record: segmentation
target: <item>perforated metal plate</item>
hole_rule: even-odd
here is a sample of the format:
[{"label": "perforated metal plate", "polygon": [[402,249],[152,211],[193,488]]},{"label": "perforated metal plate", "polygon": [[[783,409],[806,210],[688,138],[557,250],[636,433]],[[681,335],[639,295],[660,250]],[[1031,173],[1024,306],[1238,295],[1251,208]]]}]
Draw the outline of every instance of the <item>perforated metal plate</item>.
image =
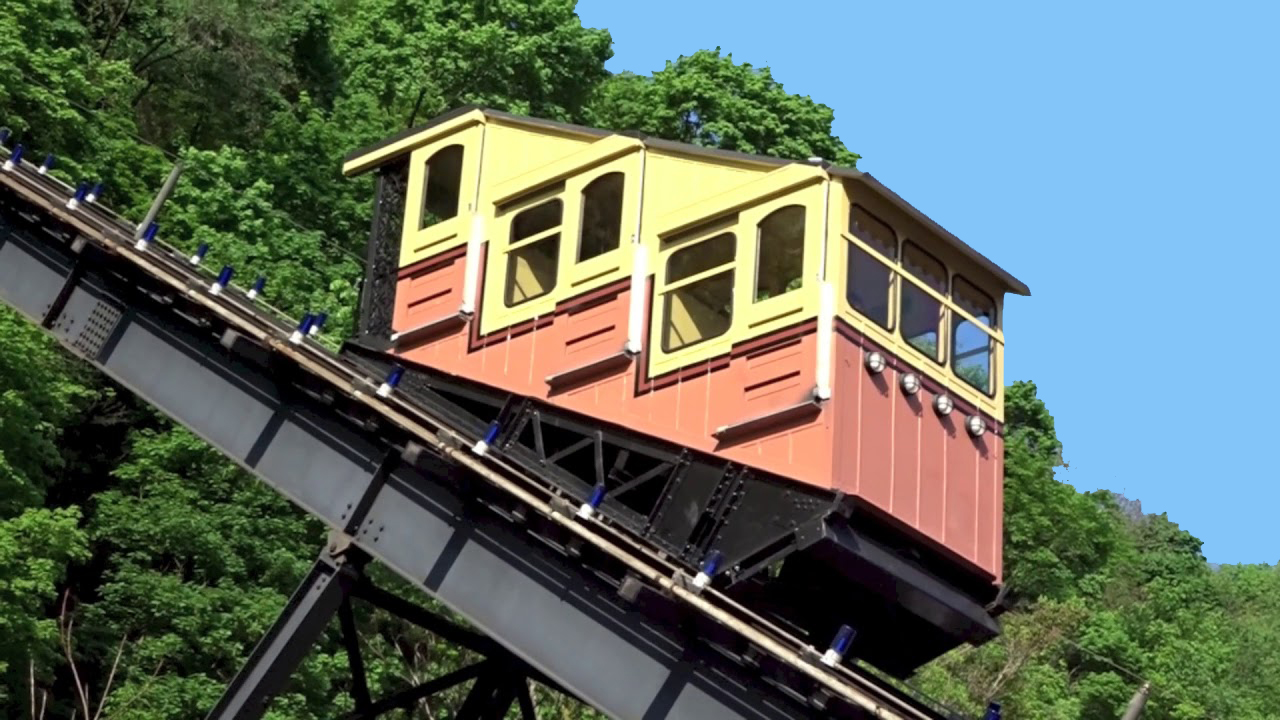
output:
[{"label": "perforated metal plate", "polygon": [[79,354],[91,360],[97,360],[120,323],[124,311],[101,293],[91,292],[81,285],[73,291],[61,313],[56,317],[50,329],[52,333]]},{"label": "perforated metal plate", "polygon": [[98,302],[93,308],[85,322],[81,324],[79,332],[72,344],[74,348],[82,352],[88,357],[97,357],[118,324],[122,314],[119,310],[103,302]]}]

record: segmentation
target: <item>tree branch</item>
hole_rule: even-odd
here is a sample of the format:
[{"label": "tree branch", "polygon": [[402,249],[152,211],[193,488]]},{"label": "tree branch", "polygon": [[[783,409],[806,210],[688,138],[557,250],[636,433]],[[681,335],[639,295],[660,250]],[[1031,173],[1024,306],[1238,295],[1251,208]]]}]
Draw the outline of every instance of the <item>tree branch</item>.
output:
[{"label": "tree branch", "polygon": [[67,609],[67,604],[69,600],[69,590],[65,590],[59,617],[59,627],[65,655],[68,661],[73,677],[74,686],[86,719],[89,720],[92,716],[90,712],[86,690],[80,678],[74,658],[71,639],[72,635],[73,619],[68,618]]},{"label": "tree branch", "polygon": [[131,107],[136,108],[137,106],[145,95],[155,84],[155,79],[149,79],[145,87],[140,90],[134,97],[131,102]]},{"label": "tree branch", "polygon": [[142,54],[142,56],[135,60],[131,67],[132,70],[136,73],[139,65],[147,60],[150,56],[156,52],[162,47],[169,42],[169,38],[165,37],[162,37]]},{"label": "tree branch", "polygon": [[173,58],[187,51],[189,47],[182,47],[163,55],[158,56],[146,62],[139,61],[140,64],[135,67],[134,72],[140,73],[162,62]]},{"label": "tree branch", "polygon": [[143,685],[125,702],[116,710],[119,715],[123,715],[124,711],[139,698],[145,696],[146,692],[158,677],[164,663],[162,659],[156,666],[154,670]]},{"label": "tree branch", "polygon": [[127,635],[122,637],[114,658],[111,670],[105,682],[97,711],[93,716],[93,720],[99,720],[105,707],[107,697],[111,687],[121,659],[125,643],[127,639]]},{"label": "tree branch", "polygon": [[105,59],[118,34],[117,32],[121,24],[129,12],[133,4],[133,0],[129,0],[121,12],[115,19],[111,27],[108,32],[106,41],[99,54],[101,58]]}]

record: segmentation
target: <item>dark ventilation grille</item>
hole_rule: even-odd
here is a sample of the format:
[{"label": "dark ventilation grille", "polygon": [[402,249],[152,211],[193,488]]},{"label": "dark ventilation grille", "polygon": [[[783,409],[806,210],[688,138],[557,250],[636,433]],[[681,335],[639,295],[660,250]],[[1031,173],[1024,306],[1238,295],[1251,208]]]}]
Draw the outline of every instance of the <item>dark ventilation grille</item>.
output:
[{"label": "dark ventilation grille", "polygon": [[390,338],[394,308],[395,284],[399,263],[403,221],[408,181],[408,166],[407,159],[381,169],[378,177],[373,219],[367,251],[367,266],[361,298],[358,333],[359,337]]}]

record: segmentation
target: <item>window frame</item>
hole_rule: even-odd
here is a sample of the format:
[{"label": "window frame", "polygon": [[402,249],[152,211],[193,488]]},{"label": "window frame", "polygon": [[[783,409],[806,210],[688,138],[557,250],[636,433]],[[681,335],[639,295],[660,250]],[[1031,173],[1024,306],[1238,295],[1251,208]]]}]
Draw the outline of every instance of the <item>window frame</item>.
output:
[{"label": "window frame", "polygon": [[[951,291],[950,296],[955,307],[968,321],[992,331],[999,329],[999,320],[997,316],[1000,309],[994,295],[990,294],[979,285],[970,280],[962,273],[954,270],[951,274]],[[966,284],[991,303],[992,314],[990,323],[982,323],[971,313],[954,300],[955,288],[955,283],[957,279]]]},{"label": "window frame", "polygon": [[[903,236],[899,246],[899,273],[905,278],[918,290],[925,291],[925,296],[939,303],[939,312],[935,331],[937,339],[936,355],[931,357],[913,343],[905,333],[905,325],[902,320],[904,301],[902,294],[907,288],[905,284],[898,283],[897,319],[897,333],[907,347],[921,356],[928,358],[942,367],[948,367],[949,351],[947,344],[947,327],[951,308],[950,297],[950,272],[946,264],[911,238]],[[947,288],[942,292],[908,270],[906,264],[906,255],[908,245],[941,267],[943,276],[942,281]]]},{"label": "window frame", "polygon": [[[801,313],[816,312],[818,304],[817,278],[824,249],[824,220],[822,213],[825,192],[822,184],[816,183],[741,208],[734,226],[739,238],[738,263],[743,272],[735,286],[735,311],[743,322],[736,331],[744,334],[744,339],[791,325]],[[802,235],[801,285],[795,290],[756,301],[756,279],[759,272],[761,224],[773,214],[790,206],[801,206],[804,211],[804,227]]]},{"label": "window frame", "polygon": [[[557,182],[538,188],[496,207],[488,227],[489,240],[484,255],[480,315],[480,334],[488,334],[536,317],[552,313],[564,289],[565,277],[564,255],[569,222],[572,217],[564,182]],[[556,256],[556,281],[551,291],[511,306],[506,305],[510,266],[510,253],[531,245],[556,232],[561,234]],[[560,221],[557,226],[513,242],[515,221],[523,213],[555,199],[561,203]]]},{"label": "window frame", "polygon": [[[482,269],[481,309],[478,317],[480,334],[485,335],[540,317],[552,314],[558,305],[597,289],[630,278],[637,253],[645,250],[633,241],[639,210],[638,206],[639,174],[641,153],[637,150],[605,160],[566,166],[561,170],[549,165],[541,177],[530,177],[526,186],[522,176],[504,182],[501,189],[486,186],[496,199],[487,202],[487,242]],[[505,303],[505,288],[508,280],[507,251],[520,248],[510,240],[513,221],[519,213],[554,197],[563,202],[555,288],[550,293],[509,307]],[[619,244],[616,248],[581,262],[577,260],[583,224],[586,187],[596,179],[617,171],[623,174],[622,207]]]},{"label": "window frame", "polygon": [[[731,226],[686,243],[667,254],[662,265],[662,288],[658,296],[660,323],[659,346],[664,354],[678,354],[716,340],[732,333],[737,312],[737,295],[735,291],[740,242],[736,228]],[[668,346],[668,329],[670,325],[671,297],[673,293],[703,281],[726,274],[730,275],[731,283],[729,296],[730,306],[729,323],[723,331],[674,348]],[[726,236],[730,238],[731,252],[728,260],[712,267],[694,273],[674,281],[670,281],[672,259],[702,245],[708,244]]]},{"label": "window frame", "polygon": [[[565,203],[561,194],[556,194],[525,205],[513,213],[510,219],[506,246],[503,253],[505,258],[503,265],[502,288],[503,307],[507,310],[514,310],[554,293],[559,284],[561,273],[561,258],[563,250],[565,222]],[[542,292],[536,295],[528,296],[516,302],[511,301],[513,282],[512,270],[513,254],[519,251],[550,240],[556,236],[556,249],[552,259],[553,274],[549,286]],[[515,239],[516,223],[521,216],[553,203],[559,206],[559,218],[556,224],[519,239]]]},{"label": "window frame", "polygon": [[[478,123],[440,136],[435,140],[414,149],[408,157],[408,181],[403,211],[399,267],[408,267],[464,244],[467,240],[471,214],[475,211],[477,175],[479,171],[480,150],[484,137],[484,125]],[[423,228],[422,224],[426,207],[428,164],[437,154],[455,145],[462,148],[459,177],[458,204],[454,216]]]},{"label": "window frame", "polygon": [[[902,237],[893,226],[859,203],[850,201],[849,205],[848,234],[858,238],[864,245],[882,258],[886,259],[892,264],[900,263]],[[887,228],[892,236],[893,242],[894,255],[891,259],[865,239],[860,237],[853,231],[854,215],[857,210],[861,210],[873,220]]]},{"label": "window frame", "polygon": [[[572,261],[574,265],[582,265],[616,252],[624,247],[627,235],[624,224],[627,207],[627,198],[628,180],[626,171],[617,169],[609,169],[603,172],[594,172],[589,180],[583,184],[578,194],[577,230],[575,234],[576,242]],[[588,258],[582,257],[584,235],[586,230],[586,212],[588,205],[588,191],[598,183],[615,176],[621,180],[617,213],[618,221],[618,234],[616,246]]]},{"label": "window frame", "polygon": [[[840,228],[828,238],[828,256],[843,266],[829,266],[828,278],[845,284],[836,291],[844,293],[852,276],[848,270],[850,249],[857,248],[878,261],[889,271],[893,284],[890,316],[895,326],[887,329],[852,305],[847,298],[837,302],[837,314],[860,333],[933,378],[945,390],[965,399],[998,419],[1002,418],[1004,338],[1001,327],[1002,303],[998,294],[988,289],[993,283],[979,284],[970,279],[975,271],[964,258],[954,257],[949,247],[927,232],[907,233],[921,230],[908,219],[900,217],[877,198],[858,191],[852,183],[845,183],[843,196],[838,201],[833,195],[830,221],[833,228]],[[928,356],[906,340],[901,327],[901,299],[906,282],[941,305],[939,324],[939,358],[928,364],[921,359]],[[955,373],[953,326],[957,319],[969,322],[987,335],[991,344],[990,387],[984,392]],[[888,227],[896,238],[898,257],[890,261],[878,248],[852,232],[855,208]],[[903,242],[911,242],[921,255],[941,265],[945,272],[947,293],[940,293],[927,282],[905,268]],[[991,301],[995,317],[990,325],[980,322],[953,299],[957,275]],[[884,221],[886,217],[896,219],[897,225]],[[955,268],[969,269],[969,275]],[[842,244],[846,252],[839,253]]]},{"label": "window frame", "polygon": [[[778,193],[770,193],[726,203],[723,198],[714,198],[688,206],[659,220],[657,253],[652,258],[654,284],[647,331],[649,340],[649,374],[653,377],[728,353],[734,345],[795,325],[803,318],[817,315],[820,302],[819,268],[826,249],[826,186],[820,182],[812,182]],[[736,237],[732,319],[728,332],[711,340],[685,346],[672,352],[662,349],[666,316],[661,304],[664,292],[678,284],[666,282],[667,259],[684,247],[731,231]],[[805,226],[803,236],[802,285],[795,291],[756,301],[754,283],[759,263],[759,239],[757,228],[764,219],[775,211],[791,205],[804,207]],[[663,233],[662,225],[680,229]]]},{"label": "window frame", "polygon": [[[648,369],[650,376],[656,377],[666,373],[724,353],[731,348],[743,320],[743,314],[739,300],[740,286],[738,275],[742,270],[742,255],[745,246],[741,238],[739,213],[729,212],[682,232],[665,237],[659,236],[651,266],[652,288],[646,325],[646,345],[649,349]],[[728,331],[714,337],[670,351],[664,349],[667,320],[666,306],[670,292],[724,271],[726,265],[734,272],[733,303]],[[734,256],[724,264],[668,284],[670,258],[685,249],[713,239],[727,233],[734,235]]]},{"label": "window frame", "polygon": [[[844,256],[842,299],[845,307],[860,317],[865,318],[879,328],[889,333],[895,333],[898,326],[899,306],[899,292],[901,268],[899,262],[901,255],[901,237],[893,226],[857,202],[851,202],[847,204],[849,216],[846,229],[840,233],[845,251]],[[886,302],[888,316],[887,325],[882,324],[849,301],[851,251],[855,249],[861,251],[874,261],[880,263],[888,272],[888,284]],[[853,232],[854,214],[856,210],[860,210],[889,230],[893,238],[893,257],[889,257],[865,239]]]},{"label": "window frame", "polygon": [[[640,153],[635,152],[610,161],[594,165],[564,179],[564,194],[566,201],[566,238],[572,238],[572,249],[563,251],[563,273],[569,288],[576,294],[621,278],[630,273],[634,252],[634,234],[638,221],[639,205],[636,195],[639,184],[643,179],[640,175]],[[618,246],[597,256],[583,260],[578,260],[585,212],[585,191],[592,182],[616,172],[623,175],[622,205]]]},{"label": "window frame", "polygon": [[[994,399],[997,394],[997,383],[1003,380],[998,377],[998,348],[1003,345],[999,332],[999,316],[1000,309],[995,297],[958,271],[951,273],[949,295],[952,299],[952,309],[949,336],[950,346],[947,359],[947,366],[951,373],[968,387]],[[987,336],[988,371],[988,387],[984,390],[971,383],[958,372],[956,365],[955,334],[960,322],[967,322]],[[954,299],[957,280],[966,284],[974,291],[990,302],[991,320],[989,324],[980,322],[977,317],[964,308]]]},{"label": "window frame", "polygon": [[[752,306],[788,296],[793,293],[803,291],[808,284],[806,280],[805,261],[809,254],[806,247],[809,227],[809,209],[802,203],[792,202],[774,208],[762,217],[754,225],[754,251],[752,281],[750,288],[750,298]],[[794,288],[786,289],[779,293],[765,298],[760,298],[760,277],[762,266],[761,261],[765,245],[764,228],[765,223],[775,216],[792,209],[799,209],[801,216],[800,247],[800,271],[799,276],[800,284]]]},{"label": "window frame", "polygon": [[[462,211],[462,189],[465,164],[467,156],[465,143],[455,142],[437,149],[423,161],[422,190],[420,194],[420,204],[418,224],[418,231],[423,231],[440,224],[455,220]],[[460,156],[458,160],[457,185],[455,192],[455,200],[453,214],[443,218],[431,225],[424,225],[427,219],[427,208],[431,195],[429,191],[432,177],[431,164],[444,153],[455,148],[459,151]]]}]

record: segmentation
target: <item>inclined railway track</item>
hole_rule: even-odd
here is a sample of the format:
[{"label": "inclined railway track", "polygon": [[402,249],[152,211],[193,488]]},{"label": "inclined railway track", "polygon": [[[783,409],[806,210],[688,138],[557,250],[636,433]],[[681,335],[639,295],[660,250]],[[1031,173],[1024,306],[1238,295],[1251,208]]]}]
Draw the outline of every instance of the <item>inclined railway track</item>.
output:
[{"label": "inclined railway track", "polygon": [[[712,587],[699,591],[691,588],[686,571],[620,527],[596,517],[585,520],[574,516],[575,508],[552,483],[527,474],[494,453],[478,456],[468,448],[480,437],[458,429],[403,394],[378,395],[380,382],[311,338],[296,344],[289,339],[299,328],[281,312],[230,284],[215,294],[209,290],[216,278],[201,265],[193,265],[187,256],[155,238],[144,250],[136,249],[136,227],[97,202],[81,202],[73,209],[67,206],[77,190],[46,174],[39,174],[32,164],[20,160],[11,170],[0,172],[0,184],[75,233],[70,242],[86,241],[133,267],[249,340],[294,363],[320,383],[383,419],[435,454],[471,472],[571,536],[625,567],[629,574],[667,596],[678,599],[789,669],[787,674],[804,676],[830,695],[864,711],[870,717],[898,720],[934,720],[952,717],[901,690],[866,668],[841,663],[832,669],[816,661],[821,651],[769,622]],[[0,157],[7,159],[12,154],[5,148]],[[46,222],[37,223],[53,235]]]}]

